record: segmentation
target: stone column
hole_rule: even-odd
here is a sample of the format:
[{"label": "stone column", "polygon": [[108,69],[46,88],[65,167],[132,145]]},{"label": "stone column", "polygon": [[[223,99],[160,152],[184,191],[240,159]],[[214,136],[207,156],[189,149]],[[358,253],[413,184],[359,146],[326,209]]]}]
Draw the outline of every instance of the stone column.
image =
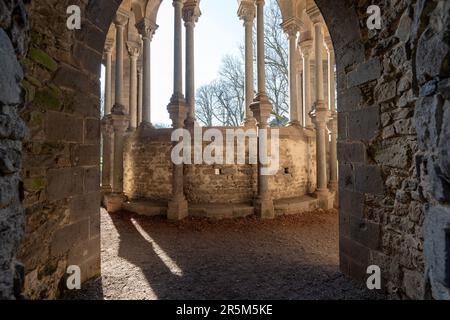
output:
[{"label": "stone column", "polygon": [[113,158],[112,163],[113,167],[112,178],[112,193],[106,194],[104,197],[104,203],[108,212],[116,212],[121,210],[123,202],[125,201],[125,197],[123,193],[123,159],[125,132],[129,125],[129,117],[122,112],[119,108],[113,108],[113,112],[107,116],[105,122],[107,122],[113,136]]},{"label": "stone column", "polygon": [[142,37],[143,43],[143,85],[142,108],[142,121],[140,125],[143,125],[148,127],[152,127],[151,118],[151,41],[156,30],[157,30],[158,26],[156,23],[146,18],[144,18],[136,24],[138,30]]},{"label": "stone column", "polygon": [[102,121],[101,125],[102,127],[102,193],[108,193],[112,192],[112,163],[113,155],[112,157],[113,149],[113,130],[106,116]]},{"label": "stone column", "polygon": [[323,26],[318,8],[312,17],[314,25],[314,45],[316,69],[315,70],[315,91],[316,100],[314,106],[314,110],[311,116],[314,122],[316,130],[317,178],[317,190],[316,192],[322,207],[328,209],[332,207],[333,202],[330,198],[329,192],[327,186],[327,158],[326,154],[327,132],[327,124],[329,116],[329,112],[324,101],[323,70],[323,61],[322,54],[324,38],[323,37]]},{"label": "stone column", "polygon": [[256,122],[251,111],[250,106],[253,102],[254,96],[254,78],[253,57],[254,53],[253,40],[253,28],[256,11],[255,5],[253,1],[249,0],[241,0],[239,4],[238,15],[241,20],[243,20],[245,29],[245,111],[244,126],[254,126]]},{"label": "stone column", "polygon": [[330,120],[328,124],[329,129],[331,132],[330,157],[330,184],[329,186],[331,191],[337,191],[338,189],[337,157],[337,123],[336,100],[336,96],[335,85],[336,81],[335,76],[335,56],[331,38],[327,36],[326,42],[328,53],[328,94],[330,114]]},{"label": "stone column", "polygon": [[[264,31],[264,0],[256,0],[257,10],[257,56],[258,88],[258,92],[251,106],[250,107],[257,122],[259,131],[258,136],[258,144],[260,149],[261,130],[267,130],[267,122],[273,108],[269,99],[266,93],[265,74],[265,54]],[[268,180],[268,176],[262,174],[263,164],[262,164],[260,152],[258,152],[258,194],[254,203],[256,214],[263,219],[273,219],[275,216],[273,201],[269,189]]]},{"label": "stone column", "polygon": [[137,85],[138,87],[137,80],[137,60],[139,56],[140,52],[140,46],[138,43],[129,41],[127,44],[127,47],[130,60],[130,83],[129,104],[129,108],[130,122],[128,130],[133,132],[137,128],[138,124],[137,113]]},{"label": "stone column", "polygon": [[283,23],[282,27],[287,35],[289,42],[289,83],[290,105],[290,125],[300,125],[299,118],[298,109],[297,74],[297,63],[296,58],[297,54],[296,49],[297,39],[297,35],[300,29],[301,22],[295,18],[291,18]]},{"label": "stone column", "polygon": [[311,87],[311,58],[312,40],[306,40],[301,42],[301,50],[303,58],[303,91],[304,99],[303,103],[305,111],[305,127],[312,129],[312,124],[310,114],[312,110]]},{"label": "stone column", "polygon": [[125,112],[125,108],[124,104],[122,91],[123,89],[123,70],[124,48],[124,31],[125,25],[129,18],[124,14],[119,12],[116,15],[114,22],[116,30],[116,65],[115,72],[116,70],[115,79],[115,102],[113,108],[116,112],[121,113]]},{"label": "stone column", "polygon": [[[171,118],[173,127],[175,129],[183,128],[187,114],[187,107],[182,90],[182,20],[182,0],[173,0],[174,12],[174,88],[170,103],[167,108]],[[168,220],[181,220],[188,216],[188,204],[184,194],[184,168],[183,164],[173,164],[172,197],[168,204]]]},{"label": "stone column", "polygon": [[300,53],[297,49],[296,55],[297,55],[296,59],[297,65],[297,71],[296,75],[297,79],[297,90],[298,94],[297,99],[297,108],[298,116],[300,123],[300,125],[304,127],[305,125],[305,121],[303,101],[304,97],[303,90],[303,60],[301,52]]},{"label": "stone column", "polygon": [[111,113],[112,105],[112,52],[114,44],[114,42],[111,38],[106,40],[105,49],[105,94],[104,111],[104,115],[107,115]]},{"label": "stone column", "polygon": [[137,118],[138,126],[141,124],[142,120],[142,110],[143,96],[142,98],[143,92],[143,73],[142,62],[138,63],[137,73],[138,75],[138,91],[137,114]]},{"label": "stone column", "polygon": [[196,0],[188,0],[184,3],[183,12],[183,18],[185,23],[186,33],[186,101],[188,108],[188,113],[186,121],[186,127],[193,128],[196,122],[195,107],[195,62],[194,49],[195,45],[194,38],[194,31],[195,25],[201,15],[201,12],[199,8],[199,2]]}]

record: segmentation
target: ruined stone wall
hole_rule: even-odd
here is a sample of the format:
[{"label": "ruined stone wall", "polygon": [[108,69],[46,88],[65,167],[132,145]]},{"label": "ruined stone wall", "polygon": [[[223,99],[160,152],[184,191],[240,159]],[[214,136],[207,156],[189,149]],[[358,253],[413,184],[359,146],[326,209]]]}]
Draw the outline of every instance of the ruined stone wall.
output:
[{"label": "ruined stone wall", "polygon": [[8,299],[19,298],[21,294],[21,285],[23,274],[23,266],[16,261],[16,252],[23,234],[24,218],[24,211],[20,203],[23,198],[23,189],[20,176],[20,169],[23,155],[22,142],[27,133],[26,127],[19,116],[19,111],[23,106],[23,98],[21,92],[20,83],[23,78],[23,70],[18,60],[26,53],[28,42],[28,19],[22,0],[9,1],[1,0],[0,5],[0,131],[0,259],[0,299]]},{"label": "ruined stone wall", "polygon": [[303,130],[295,130],[295,128],[288,127],[280,129],[280,168],[275,176],[269,176],[269,189],[274,199],[282,199],[298,197],[315,191],[317,183],[316,172],[317,174],[316,163],[316,141],[315,137],[309,137],[305,135]]},{"label": "ruined stone wall", "polygon": [[425,218],[423,230],[425,240],[424,247],[427,285],[431,288],[430,296],[436,299],[445,299],[450,300],[450,1],[417,1],[411,39],[414,44],[413,60],[414,64],[414,90],[419,93],[419,98],[416,103],[414,119],[418,137],[418,151],[416,155],[416,169],[419,176],[419,196],[428,203],[424,206]]},{"label": "ruined stone wall", "polygon": [[[332,35],[336,51],[338,86],[339,130],[340,192],[341,270],[362,281],[367,278],[366,267],[373,264],[381,266],[384,289],[400,298],[422,298],[426,296],[424,249],[424,211],[434,199],[445,203],[445,197],[439,197],[435,190],[448,190],[448,175],[444,174],[446,163],[436,160],[439,153],[447,157],[448,148],[437,138],[441,135],[446,135],[445,126],[443,93],[445,89],[443,66],[448,66],[448,49],[443,30],[449,21],[442,18],[431,27],[427,27],[429,13],[437,6],[435,15],[448,13],[448,9],[443,8],[444,1],[389,1],[335,2],[316,0]],[[367,10],[368,4],[376,4],[382,9],[382,30],[369,30],[366,24],[368,16]],[[430,220],[443,222],[443,206],[437,206],[428,211],[435,213]],[[433,186],[433,196],[427,199],[423,195],[423,185]],[[350,17],[356,12],[359,26],[350,18],[343,23],[342,16]],[[435,223],[433,229],[440,228],[441,247],[445,238],[443,229]],[[442,269],[437,281],[443,282]],[[422,48],[418,42],[419,38],[424,39]],[[442,31],[438,37],[436,29]],[[425,177],[421,182],[417,176]],[[417,56],[421,49],[423,55]]]},{"label": "ruined stone wall", "polygon": [[32,1],[27,7],[30,18],[31,32],[31,44],[27,55],[22,61],[25,71],[25,78],[22,84],[26,94],[26,105],[21,114],[30,130],[30,136],[24,147],[25,157],[22,173],[25,192],[26,223],[25,234],[18,256],[25,266],[25,294],[31,298],[56,298],[64,285],[63,281],[68,265],[78,265],[81,269],[82,281],[100,274],[100,228],[99,155],[100,147],[99,74],[105,35],[117,5],[114,0],[104,4],[97,1],[79,1],[83,14],[82,30],[69,31],[66,26],[66,8],[74,2],[50,0],[46,1]]},{"label": "ruined stone wall", "polygon": [[142,134],[138,132],[127,137],[124,148],[124,193],[131,199],[150,199],[158,201],[168,201],[172,193],[172,167],[171,154],[172,144],[170,141],[172,130],[162,129],[151,131],[151,134]]},{"label": "ruined stone wall", "polygon": [[[132,199],[146,198],[151,200],[166,201],[171,198],[172,171],[170,133],[170,129],[160,129],[144,134],[138,132],[128,138],[125,146],[124,163],[124,187],[126,195]],[[257,183],[257,165],[246,164],[242,165],[211,165],[203,164],[201,165],[185,165],[184,177],[185,195],[190,203],[249,203],[255,198]],[[277,174],[269,178],[270,189],[274,199],[299,197],[314,189],[316,183],[315,152],[315,139],[306,137],[301,130],[296,130],[292,128],[280,128],[280,159]],[[226,128],[218,128],[225,138]],[[248,139],[246,149],[246,161],[248,164]],[[236,159],[237,147],[235,142],[234,153]],[[204,141],[203,149],[209,144]],[[226,154],[224,145],[224,157]],[[307,177],[310,170],[310,178]]]}]

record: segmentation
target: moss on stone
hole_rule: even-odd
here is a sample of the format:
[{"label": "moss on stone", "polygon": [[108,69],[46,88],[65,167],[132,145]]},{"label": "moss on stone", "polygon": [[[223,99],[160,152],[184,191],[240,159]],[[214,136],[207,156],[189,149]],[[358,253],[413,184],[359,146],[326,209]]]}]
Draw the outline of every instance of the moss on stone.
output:
[{"label": "moss on stone", "polygon": [[36,48],[31,48],[28,56],[34,61],[38,63],[49,70],[53,72],[57,70],[58,66],[57,62],[51,57],[48,54],[41,50]]},{"label": "moss on stone", "polygon": [[58,92],[55,91],[54,88],[47,87],[41,90],[40,90],[36,93],[34,101],[36,105],[47,110],[54,110],[58,111],[61,109],[62,103],[60,98]]},{"label": "moss on stone", "polygon": [[34,178],[28,178],[24,180],[24,186],[26,191],[33,192],[38,191],[44,189],[46,185],[46,179],[42,177],[36,177]]},{"label": "moss on stone", "polygon": [[30,113],[30,116],[28,125],[31,127],[42,127],[44,123],[44,113],[38,111],[34,111]]},{"label": "moss on stone", "polygon": [[21,84],[22,87],[25,91],[26,92],[25,99],[27,103],[33,101],[35,96],[35,88],[31,83],[26,80],[23,80]]},{"label": "moss on stone", "polygon": [[42,87],[42,83],[36,78],[32,76],[29,74],[28,73],[25,77],[27,81],[31,83],[33,85],[37,87]]}]

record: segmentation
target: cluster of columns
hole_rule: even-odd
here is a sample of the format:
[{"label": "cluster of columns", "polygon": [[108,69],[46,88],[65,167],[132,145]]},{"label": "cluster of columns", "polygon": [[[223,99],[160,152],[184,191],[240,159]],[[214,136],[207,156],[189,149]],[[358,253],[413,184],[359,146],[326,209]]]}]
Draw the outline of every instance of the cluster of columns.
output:
[{"label": "cluster of columns", "polygon": [[[299,51],[297,47],[297,37],[303,27],[302,21],[296,18],[287,19],[282,25],[288,37],[289,43],[289,63],[290,125],[305,128],[315,132],[317,151],[317,194],[325,203],[329,197],[329,188],[334,191],[337,187],[336,124],[334,66],[334,55],[330,39],[324,39],[324,25],[317,9],[309,13],[314,25],[313,37],[301,39]],[[136,27],[142,39],[141,43],[129,41],[126,44],[130,62],[130,93],[129,110],[125,110],[123,99],[123,83],[124,29],[128,21],[127,16],[119,11],[114,23],[116,29],[115,46],[115,95],[113,104],[112,97],[112,64],[113,42],[108,41],[105,48],[106,73],[105,116],[103,120],[103,167],[102,186],[105,192],[116,194],[123,194],[123,145],[125,132],[143,128],[152,128],[151,116],[151,42],[158,25],[146,17],[136,23]],[[191,128],[195,125],[195,77],[194,52],[194,29],[200,15],[199,0],[173,0],[174,16],[174,50],[173,93],[167,108],[171,118],[174,129]],[[245,26],[245,125],[256,125],[259,131],[267,130],[269,118],[273,108],[266,92],[264,17],[265,0],[240,0],[238,14]],[[188,208],[183,185],[183,165],[173,165],[172,199],[168,206],[168,219],[182,219],[188,215]],[[259,160],[258,173],[258,192],[255,202],[255,209],[262,218],[270,218],[274,216],[274,207],[268,184],[268,176],[261,174],[264,168]],[[254,62],[253,29],[256,16],[257,74],[257,91],[255,97],[253,73]],[[323,50],[327,47],[328,69],[326,75],[328,79],[328,101],[325,101],[324,89]],[[185,96],[183,92],[183,48],[182,37],[183,19],[186,33],[185,54],[186,58],[185,81]],[[314,72],[315,85],[311,86],[312,53],[315,59]],[[330,162],[327,166],[327,148],[330,152]],[[328,168],[330,168],[330,182],[328,186]],[[312,87],[314,87],[314,102],[312,96]],[[142,62],[137,61],[142,53]],[[327,146],[330,142],[329,131],[331,135],[331,145]]]},{"label": "cluster of columns", "polygon": [[[325,38],[325,25],[317,7],[312,7],[306,11],[313,24],[312,32],[303,27],[302,21],[292,18],[286,20],[282,26],[287,35],[289,42],[289,79],[290,101],[290,125],[300,125],[315,132],[316,142],[317,172],[317,188],[316,192],[319,198],[323,199],[323,203],[325,207],[331,206],[330,191],[337,192],[337,119],[335,93],[335,61],[332,43],[330,37]],[[327,56],[323,55],[326,48]],[[327,70],[323,69],[325,64]],[[314,84],[312,79],[314,76]]]}]

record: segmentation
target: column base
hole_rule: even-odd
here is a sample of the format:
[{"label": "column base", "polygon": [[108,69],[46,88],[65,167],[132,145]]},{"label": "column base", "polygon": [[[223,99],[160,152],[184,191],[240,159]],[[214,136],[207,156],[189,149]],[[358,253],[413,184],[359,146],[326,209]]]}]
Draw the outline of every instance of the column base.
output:
[{"label": "column base", "polygon": [[297,127],[301,127],[301,123],[297,120],[291,120],[293,121],[289,121],[287,125],[288,127],[290,126]]},{"label": "column base", "polygon": [[271,198],[259,198],[255,199],[254,204],[255,212],[258,217],[262,219],[274,219],[275,217],[275,211],[273,201]]},{"label": "column base", "polygon": [[190,129],[196,127],[194,126],[198,126],[197,120],[194,118],[188,117],[185,121],[185,128]]},{"label": "column base", "polygon": [[179,197],[181,198],[175,198],[171,200],[168,204],[168,208],[167,215],[168,220],[172,220],[177,221],[182,220],[187,217],[188,217],[188,204],[187,200],[183,197]]},{"label": "column base", "polygon": [[322,189],[324,190],[317,189],[315,195],[319,201],[319,206],[321,209],[328,210],[333,209],[334,205],[334,200],[335,194],[327,189]]},{"label": "column base", "polygon": [[116,102],[111,110],[111,114],[120,115],[126,115],[125,108],[125,106],[121,104],[117,104]]},{"label": "column base", "polygon": [[241,124],[245,127],[253,128],[257,126],[257,122],[255,118],[251,117],[247,117],[249,118],[245,118],[243,124]]},{"label": "column base", "polygon": [[338,190],[338,181],[330,181],[329,186],[330,191],[334,192]]},{"label": "column base", "polygon": [[119,211],[122,210],[123,203],[126,201],[126,196],[122,193],[108,193],[110,194],[105,194],[103,197],[103,204],[108,212],[110,213],[114,213]]},{"label": "column base", "polygon": [[111,185],[107,185],[103,186],[102,184],[101,188],[101,192],[103,196],[107,194],[112,193],[112,189]]}]

